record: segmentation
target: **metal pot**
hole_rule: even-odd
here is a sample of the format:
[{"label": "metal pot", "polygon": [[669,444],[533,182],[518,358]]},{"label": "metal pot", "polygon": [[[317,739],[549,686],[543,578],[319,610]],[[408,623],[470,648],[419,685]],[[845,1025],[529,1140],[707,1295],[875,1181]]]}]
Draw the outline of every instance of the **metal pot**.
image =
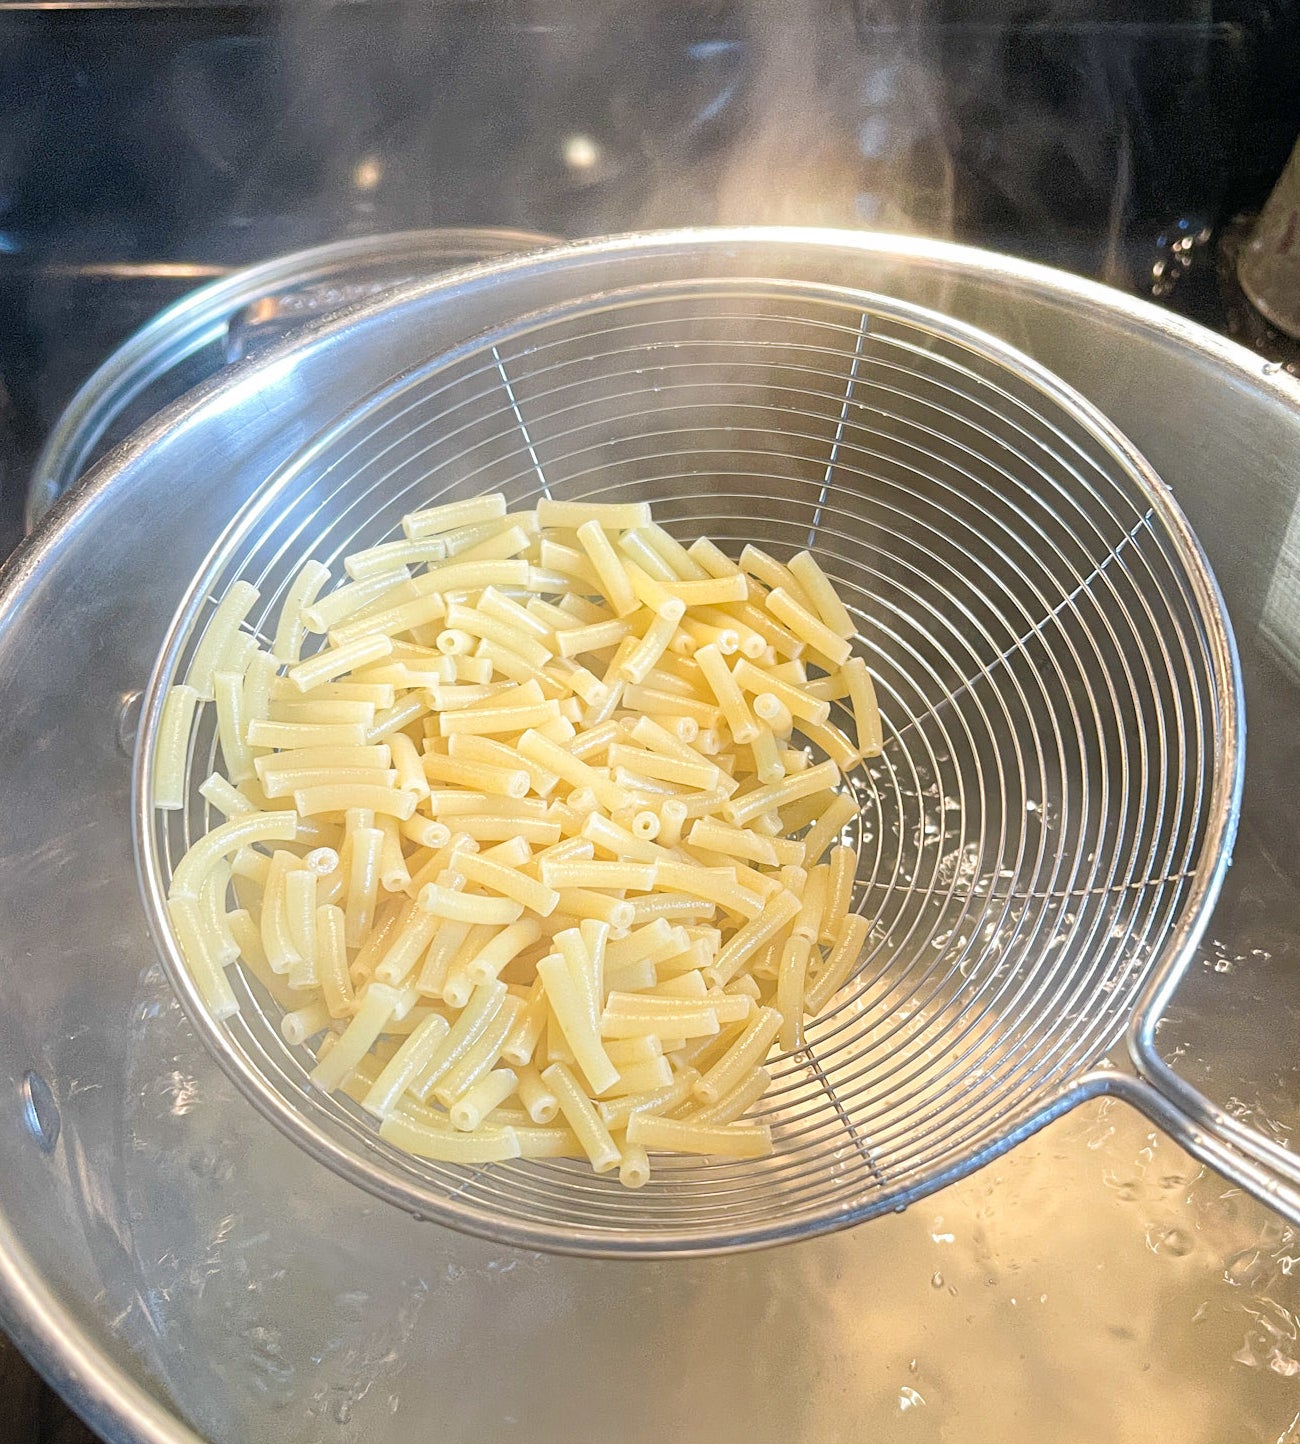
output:
[{"label": "metal pot", "polygon": [[[1227,1347],[1216,1324],[1187,1343],[1183,1323],[1228,1255],[1281,1234],[1166,1146],[1161,1161],[1187,1203],[1134,1182],[1150,1224],[1108,1210],[1107,1169],[1132,1163],[1146,1130],[1121,1110],[1086,1114],[937,1200],[838,1237],[753,1257],[633,1266],[538,1257],[455,1237],[374,1203],[303,1156],[241,1102],[187,1030],[154,962],[136,892],[128,795],[135,698],[184,583],[248,493],[332,418],[398,372],[477,330],[506,289],[531,303],[670,273],[688,252],[718,273],[789,275],[861,286],[951,312],[1020,346],[1092,399],[1129,434],[1175,491],[1211,555],[1241,642],[1252,734],[1237,860],[1212,927],[1228,967],[1197,970],[1164,1035],[1205,1092],[1291,1120],[1300,1091],[1291,1060],[1300,986],[1294,967],[1300,848],[1293,793],[1300,705],[1291,671],[1300,646],[1295,579],[1300,560],[1300,387],[1231,343],[1107,289],[1035,266],[940,243],[830,231],[678,232],[576,245],[423,283],[321,324],[214,381],[146,425],[80,485],[6,571],[0,596],[0,731],[10,763],[0,874],[0,1048],[10,1092],[0,1139],[0,1312],[26,1352],[89,1420],[115,1439],[323,1437],[482,1439],[851,1439],[929,1401],[928,1429],[958,1423],[966,1437],[1010,1438],[1023,1427],[1014,1399],[1032,1397],[1036,1440],[1077,1438],[1077,1410],[1129,1401],[1098,1437],[1151,1438],[1153,1409],[1167,1438],[1243,1439],[1288,1426],[1294,1407],[1232,1380],[1209,1400],[1179,1384],[1194,1348]],[[1108,1310],[1125,1312],[1127,1330],[1162,1327],[1172,1364],[1152,1379],[1107,1343]],[[1133,1246],[1097,1313],[1097,1284],[1072,1296],[1081,1261],[1119,1258]],[[1013,1356],[1025,1357],[1023,1387],[990,1401],[989,1374]],[[1278,1277],[1251,1285],[1300,1307],[1279,1265]],[[1014,1311],[1042,1294],[1029,1338]],[[960,1281],[964,1324],[943,1309]],[[1075,1366],[1064,1387],[1052,1373],[1065,1353]],[[1033,1195],[1003,1211],[1006,1189]]]},{"label": "metal pot", "polygon": [[148,418],[227,365],[259,351],[308,324],[419,278],[430,277],[454,268],[553,243],[554,236],[498,228],[435,228],[356,237],[302,250],[238,270],[190,292],[160,312],[118,347],[78,389],[44,444],[28,482],[25,528],[32,530],[86,469]]}]

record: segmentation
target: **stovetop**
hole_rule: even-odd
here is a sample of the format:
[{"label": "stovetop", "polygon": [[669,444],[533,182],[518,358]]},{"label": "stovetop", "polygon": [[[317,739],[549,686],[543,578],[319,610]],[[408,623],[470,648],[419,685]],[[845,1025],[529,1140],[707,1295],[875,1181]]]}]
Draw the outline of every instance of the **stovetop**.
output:
[{"label": "stovetop", "polygon": [[856,225],[939,234],[1049,262],[1158,297],[1215,325],[1226,324],[1207,248],[1218,222],[1264,197],[1300,125],[1300,0],[765,0],[461,0],[297,6],[181,0],[0,0],[0,315],[0,457],[0,542],[14,540],[15,499],[35,451],[78,384],[132,330],[187,288],[242,264],[337,237],[416,227],[485,224],[571,235],[713,221]]}]

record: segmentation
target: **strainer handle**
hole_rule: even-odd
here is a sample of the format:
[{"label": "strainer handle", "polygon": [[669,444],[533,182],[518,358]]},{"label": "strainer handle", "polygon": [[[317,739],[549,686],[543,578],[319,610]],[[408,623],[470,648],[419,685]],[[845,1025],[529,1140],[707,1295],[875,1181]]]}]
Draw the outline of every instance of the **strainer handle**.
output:
[{"label": "strainer handle", "polygon": [[1167,1087],[1167,1079],[1157,1074],[1158,1080],[1105,1069],[1096,1075],[1100,1091],[1129,1103],[1200,1162],[1208,1166],[1281,1215],[1292,1225],[1300,1228],[1300,1161],[1269,1139],[1229,1117],[1180,1079],[1174,1078],[1174,1087]]}]

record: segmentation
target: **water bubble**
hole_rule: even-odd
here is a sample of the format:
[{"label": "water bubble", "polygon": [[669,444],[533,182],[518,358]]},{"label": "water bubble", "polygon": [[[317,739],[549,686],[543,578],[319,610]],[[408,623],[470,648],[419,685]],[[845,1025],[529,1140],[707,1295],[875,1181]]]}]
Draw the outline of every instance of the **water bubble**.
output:
[{"label": "water bubble", "polygon": [[1248,1247],[1231,1256],[1224,1267],[1224,1277],[1229,1284],[1236,1287],[1256,1285],[1260,1282],[1265,1271],[1264,1260],[1260,1250],[1254,1247]]},{"label": "water bubble", "polygon": [[120,751],[127,757],[133,757],[140,722],[143,693],[139,690],[129,690],[120,696],[117,720],[116,739]]},{"label": "water bubble", "polygon": [[908,1386],[902,1386],[899,1391],[899,1406],[901,1412],[924,1405],[926,1401],[916,1390]]},{"label": "water bubble", "polygon": [[1187,1257],[1196,1246],[1191,1235],[1181,1228],[1171,1228],[1147,1230],[1147,1245],[1153,1253],[1161,1253],[1177,1258]]},{"label": "water bubble", "polygon": [[24,1076],[21,1089],[24,1122],[30,1134],[45,1152],[52,1152],[58,1141],[61,1123],[60,1112],[49,1085],[41,1075],[29,1070]]},{"label": "water bubble", "polygon": [[1139,1199],[1141,1191],[1140,1184],[1134,1180],[1123,1180],[1112,1183],[1116,1195],[1122,1202],[1134,1202]]}]

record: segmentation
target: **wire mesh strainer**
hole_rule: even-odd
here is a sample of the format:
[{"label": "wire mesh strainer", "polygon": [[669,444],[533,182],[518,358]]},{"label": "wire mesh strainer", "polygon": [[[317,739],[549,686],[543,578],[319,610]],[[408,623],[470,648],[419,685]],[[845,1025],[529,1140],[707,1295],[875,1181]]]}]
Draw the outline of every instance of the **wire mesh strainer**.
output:
[{"label": "wire mesh strainer", "polygon": [[[1061,382],[996,340],[929,311],[863,292],[793,281],[664,282],[586,298],[526,317],[401,377],[326,434],[254,499],[205,563],[171,629],[150,688],[137,764],[138,841],[146,904],[174,981],[200,1032],[248,1096],[313,1153],[357,1182],[415,1212],[503,1240],[588,1253],[696,1252],[792,1239],[901,1206],[985,1161],[1084,1096],[1120,1091],[1189,1139],[1195,1130],[1145,1082],[1095,1067],[1140,1007],[1167,994],[1195,944],[1226,867],[1240,788],[1239,679],[1227,619],[1201,553],[1167,491],[1122,436]],[[196,788],[218,760],[212,720],[200,717],[190,744],[188,805],[179,813],[154,813],[148,782],[163,690],[185,670],[214,600],[238,577],[261,589],[254,628],[277,612],[288,580],[308,556],[336,567],[346,553],[397,534],[405,511],[490,489],[521,507],[541,496],[653,502],[657,520],[685,539],[705,533],[733,551],[750,541],[781,557],[810,547],[850,608],[881,701],[885,750],[849,778],[859,806],[847,837],[861,852],[853,906],[873,921],[859,971],[795,1053],[773,1063],[773,1087],[756,1112],[774,1125],[776,1156],[742,1163],[661,1158],[649,1187],[633,1193],[573,1162],[514,1162],[469,1169],[419,1161],[381,1141],[360,1109],[308,1087],[308,1055],[281,1041],[274,1007],[240,979],[241,1014],[219,1023],[207,1015],[181,963],[162,905],[173,865],[215,820]],[[1140,1068],[1150,1042],[1135,1025],[1131,1037]]]}]

